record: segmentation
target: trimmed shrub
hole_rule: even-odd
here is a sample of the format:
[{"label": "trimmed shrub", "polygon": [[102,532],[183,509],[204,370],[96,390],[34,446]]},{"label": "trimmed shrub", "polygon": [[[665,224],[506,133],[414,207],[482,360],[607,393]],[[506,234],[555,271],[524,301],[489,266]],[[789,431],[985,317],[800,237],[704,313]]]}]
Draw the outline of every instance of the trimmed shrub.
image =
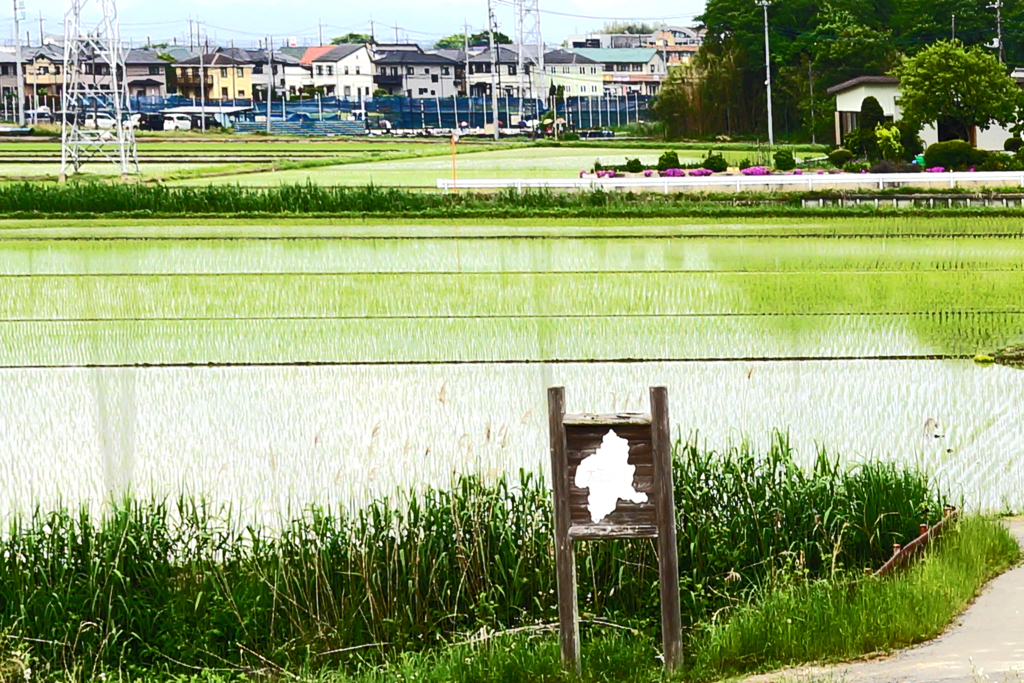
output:
[{"label": "trimmed shrub", "polygon": [[775,168],[782,171],[788,171],[794,169],[796,166],[796,161],[793,154],[790,150],[781,149],[776,151],[773,156]]},{"label": "trimmed shrub", "polygon": [[642,162],[638,159],[634,159],[628,160],[625,166],[625,171],[632,173],[640,173],[644,171],[644,166]]},{"label": "trimmed shrub", "polygon": [[853,162],[851,161],[844,166],[843,171],[850,173],[858,173],[863,172],[868,170],[868,164],[861,162]]},{"label": "trimmed shrub", "polygon": [[974,167],[978,171],[1017,171],[1024,170],[1024,165],[1017,157],[1001,153],[993,152],[987,154],[985,159]]},{"label": "trimmed shrub", "polygon": [[754,166],[750,159],[745,158],[740,161],[738,166],[741,171]]},{"label": "trimmed shrub", "polygon": [[703,161],[702,168],[715,172],[724,172],[728,170],[728,163],[720,153],[716,154],[709,151],[708,155]]},{"label": "trimmed shrub", "polygon": [[680,161],[676,152],[671,150],[665,152],[660,156],[657,167],[658,171],[664,171],[671,168],[680,168]]},{"label": "trimmed shrub", "polygon": [[1024,140],[1018,137],[1010,137],[1004,143],[1004,150],[1014,154],[1018,153],[1024,145]]},{"label": "trimmed shrub", "polygon": [[859,117],[859,128],[872,135],[878,125],[887,123],[883,108],[875,97],[869,96],[862,101]]},{"label": "trimmed shrub", "polygon": [[829,153],[828,158],[830,163],[837,168],[843,168],[848,163],[854,159],[854,154],[850,150],[840,147]]},{"label": "trimmed shrub", "polygon": [[985,161],[988,155],[985,151],[976,149],[967,142],[960,140],[950,140],[932,144],[924,152],[926,167],[942,167],[949,170],[960,171],[980,165]]},{"label": "trimmed shrub", "polygon": [[899,121],[895,125],[900,132],[900,140],[903,147],[902,159],[907,162],[911,162],[920,154],[924,152],[924,143],[919,136],[920,130],[919,128],[906,121]]}]

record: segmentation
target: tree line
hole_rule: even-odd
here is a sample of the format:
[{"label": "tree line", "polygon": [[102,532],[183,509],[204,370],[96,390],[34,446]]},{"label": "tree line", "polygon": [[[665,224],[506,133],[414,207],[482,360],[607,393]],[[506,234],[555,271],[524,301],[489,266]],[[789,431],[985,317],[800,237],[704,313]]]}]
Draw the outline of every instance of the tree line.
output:
[{"label": "tree line", "polygon": [[[890,74],[900,67],[905,57],[913,56],[940,41],[954,38],[966,47],[975,47],[996,55],[997,15],[989,0],[777,0],[768,8],[775,134],[791,139],[833,142],[835,98],[827,94],[828,88],[858,76]],[[704,44],[689,65],[672,70],[664,85],[659,110],[667,130],[675,136],[742,135],[767,135],[763,8],[753,0],[708,0],[704,14],[697,19],[708,29]],[[1024,0],[1004,0],[1001,15],[1005,64],[1024,64]]]}]

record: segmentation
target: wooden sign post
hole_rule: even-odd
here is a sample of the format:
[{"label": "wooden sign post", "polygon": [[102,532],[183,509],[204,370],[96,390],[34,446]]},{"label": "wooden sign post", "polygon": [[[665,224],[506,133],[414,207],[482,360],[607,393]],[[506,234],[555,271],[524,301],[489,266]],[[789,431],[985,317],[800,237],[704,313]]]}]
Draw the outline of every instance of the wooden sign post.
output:
[{"label": "wooden sign post", "polygon": [[553,387],[548,390],[550,435],[555,521],[555,546],[561,650],[564,667],[579,670],[580,651],[574,541],[610,538],[657,538],[665,668],[675,671],[682,663],[678,557],[676,536],[667,388],[654,386],[650,391],[651,414],[565,415],[563,387]]}]

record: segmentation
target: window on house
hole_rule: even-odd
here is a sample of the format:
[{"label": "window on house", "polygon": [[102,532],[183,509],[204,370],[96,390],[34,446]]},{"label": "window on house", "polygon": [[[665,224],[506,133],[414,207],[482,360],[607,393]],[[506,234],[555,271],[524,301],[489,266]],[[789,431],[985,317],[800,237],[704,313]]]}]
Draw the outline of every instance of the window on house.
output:
[{"label": "window on house", "polygon": [[564,88],[564,92],[567,93],[571,93],[572,91],[572,86],[571,84],[567,84]]},{"label": "window on house", "polygon": [[424,73],[425,75],[429,75],[430,73],[430,69],[431,68],[428,67],[424,68]]},{"label": "window on house", "polygon": [[591,69],[591,74],[596,74],[597,72],[597,68],[594,66],[593,66],[589,69]]},{"label": "window on house", "polygon": [[228,88],[222,86],[221,91],[221,95],[224,99],[228,97]]},{"label": "window on house", "polygon": [[410,67],[406,67],[406,75],[410,75],[411,76],[415,74],[415,72],[414,67],[408,66]]},{"label": "window on house", "polygon": [[241,99],[245,98],[246,94],[244,90],[238,90],[237,93],[237,97]]},{"label": "window on house", "polygon": [[[641,64],[633,64],[632,67],[632,71],[636,72],[644,70],[643,69],[643,65]],[[652,69],[653,71],[653,67],[652,65]]]},{"label": "window on house", "polygon": [[333,66],[329,65],[326,68],[326,74],[329,76],[334,75],[334,71]]},{"label": "window on house", "polygon": [[437,95],[436,94],[435,90],[430,90],[430,95],[435,96],[433,95]]},{"label": "window on house", "polygon": [[562,67],[562,71],[564,74],[568,74],[570,71],[570,67],[566,66],[564,66]]},{"label": "window on house", "polygon": [[321,65],[317,65],[316,68],[316,75],[323,75],[323,66]]},{"label": "window on house", "polygon": [[398,68],[396,67],[391,67],[391,75],[393,76],[397,76],[398,74]]},{"label": "window on house", "polygon": [[439,77],[437,74],[433,74],[432,76],[431,74],[431,82],[436,83],[440,82],[439,81]]},{"label": "window on house", "polygon": [[356,75],[360,75],[361,71],[361,67],[358,65],[356,65],[355,68],[355,73]]},{"label": "window on house", "polygon": [[387,73],[387,67],[380,67],[380,75],[386,75]]},{"label": "window on house", "polygon": [[656,70],[655,64],[650,64],[649,67],[650,73],[655,73],[655,68]]},{"label": "window on house", "polygon": [[163,67],[158,65],[152,65],[148,67],[148,71],[149,75],[157,76],[161,74],[163,70]]},{"label": "window on house", "polygon": [[241,68],[241,67],[236,69],[236,74],[238,78],[244,78],[244,68]]},{"label": "window on house", "polygon": [[550,66],[552,67],[549,67],[549,73],[554,74],[556,73],[556,69],[554,66]]},{"label": "window on house", "polygon": [[595,92],[594,93],[598,92],[598,88],[596,85],[592,85],[591,88],[591,92]]},{"label": "window on house", "polygon": [[351,86],[345,86],[344,89],[344,96],[347,98],[351,96]]},{"label": "window on house", "polygon": [[579,67],[579,73],[581,74],[585,74],[585,67]]},{"label": "window on house", "polygon": [[263,65],[259,64],[253,66],[253,74],[256,75],[261,75],[264,73],[263,69]]},{"label": "window on house", "polygon": [[517,65],[509,65],[508,68],[508,75],[512,76],[517,74]]},{"label": "window on house", "polygon": [[40,66],[38,69],[38,74],[42,75],[46,75],[49,74],[49,68],[46,66]]},{"label": "window on house", "polygon": [[[4,65],[0,66],[0,75],[2,75],[6,76],[11,74],[10,67],[7,65]],[[8,89],[4,88],[5,92],[6,92],[10,89]]]},{"label": "window on house", "polygon": [[418,94],[421,95],[425,95],[427,92],[427,88],[419,88],[418,90]]},{"label": "window on house", "polygon": [[223,68],[220,68],[220,77],[223,78],[227,78],[228,76],[228,70],[229,69],[221,67]]},{"label": "window on house", "polygon": [[445,66],[441,68],[441,71],[442,75],[446,75],[444,76],[450,75],[450,67]]},{"label": "window on house", "polygon": [[343,69],[343,73],[344,75],[348,75],[349,73],[349,68],[348,66],[344,66]]}]

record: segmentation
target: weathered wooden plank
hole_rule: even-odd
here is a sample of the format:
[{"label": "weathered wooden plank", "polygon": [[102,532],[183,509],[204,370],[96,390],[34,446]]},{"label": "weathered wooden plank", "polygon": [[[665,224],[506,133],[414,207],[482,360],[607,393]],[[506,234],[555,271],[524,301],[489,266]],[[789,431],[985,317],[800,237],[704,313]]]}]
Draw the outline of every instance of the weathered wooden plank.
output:
[{"label": "weathered wooden plank", "polygon": [[674,507],[674,493],[667,389],[663,387],[653,387],[649,390],[652,415],[652,436],[657,489],[655,497],[658,531],[659,577],[662,613],[662,629],[665,665],[669,671],[677,670],[682,664],[681,608],[680,602],[678,556]]},{"label": "weathered wooden plank", "polygon": [[567,461],[566,435],[563,421],[564,411],[564,389],[560,387],[551,387],[548,392],[550,442],[555,520],[555,534],[554,543],[556,559],[560,645],[563,664],[567,669],[579,672],[580,666],[580,650],[574,542],[569,532],[571,517],[569,503],[569,475]]},{"label": "weathered wooden plank", "polygon": [[600,425],[609,426],[632,425],[651,425],[651,415],[623,413],[615,414],[596,414],[585,413],[581,414],[565,414],[563,424],[567,426],[585,425],[587,426]]},{"label": "weathered wooden plank", "polygon": [[590,524],[586,525],[574,525],[569,528],[569,536],[577,540],[593,540],[605,538],[658,538],[658,527],[654,524],[641,524],[631,525],[617,524],[611,525],[605,524],[599,525]]}]

